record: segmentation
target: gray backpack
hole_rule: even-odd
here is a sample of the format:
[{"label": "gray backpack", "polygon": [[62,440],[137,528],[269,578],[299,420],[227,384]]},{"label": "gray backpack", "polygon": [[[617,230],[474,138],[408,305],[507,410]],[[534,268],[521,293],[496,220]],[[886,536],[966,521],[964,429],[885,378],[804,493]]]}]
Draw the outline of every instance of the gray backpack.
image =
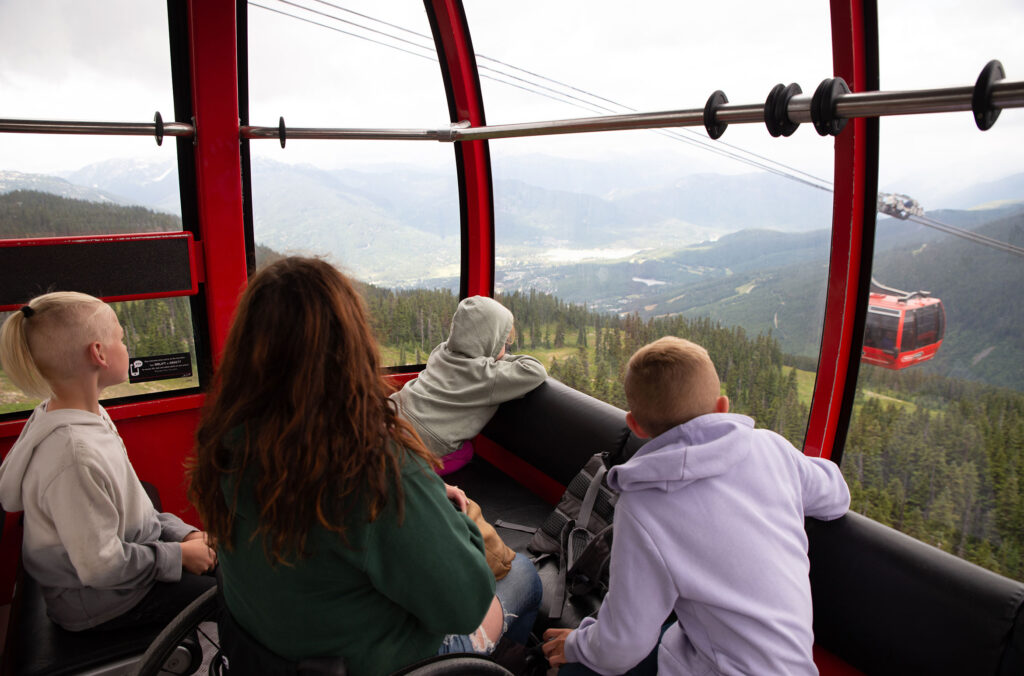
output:
[{"label": "gray backpack", "polygon": [[529,550],[538,556],[536,562],[549,557],[556,558],[559,566],[558,585],[555,591],[550,618],[559,619],[568,594],[573,596],[596,593],[602,596],[607,589],[611,548],[614,507],[619,495],[606,485],[607,453],[600,453],[591,457],[579,473],[573,478],[555,509],[545,520],[528,545]]}]

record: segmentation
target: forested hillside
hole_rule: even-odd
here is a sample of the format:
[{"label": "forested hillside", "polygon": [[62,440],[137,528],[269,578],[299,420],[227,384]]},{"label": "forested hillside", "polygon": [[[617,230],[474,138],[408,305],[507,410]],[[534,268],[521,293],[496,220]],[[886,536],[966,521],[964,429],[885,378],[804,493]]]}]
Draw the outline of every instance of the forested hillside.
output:
[{"label": "forested hillside", "polygon": [[143,207],[130,207],[66,198],[40,192],[17,190],[7,193],[0,194],[0,238],[72,236],[137,232],[166,232],[183,230],[180,217],[152,211]]},{"label": "forested hillside", "polygon": [[902,374],[868,366],[860,381],[857,406],[841,463],[853,497],[852,509],[935,546],[1008,576],[1024,581],[1024,394],[916,371]]}]

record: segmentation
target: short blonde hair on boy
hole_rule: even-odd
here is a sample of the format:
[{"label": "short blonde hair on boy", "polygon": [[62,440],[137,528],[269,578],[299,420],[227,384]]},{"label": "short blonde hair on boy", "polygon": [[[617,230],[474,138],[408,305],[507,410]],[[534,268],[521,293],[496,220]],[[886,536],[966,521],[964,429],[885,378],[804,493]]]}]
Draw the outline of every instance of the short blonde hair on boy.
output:
[{"label": "short blonde hair on boy", "polygon": [[26,394],[41,398],[49,397],[52,393],[50,382],[68,377],[77,370],[88,345],[93,342],[111,340],[115,334],[115,324],[103,321],[105,310],[112,312],[111,308],[98,298],[78,292],[53,292],[33,298],[23,309],[11,313],[0,329],[0,362],[13,383]]},{"label": "short blonde hair on boy", "polygon": [[655,436],[701,415],[714,412],[720,392],[720,382],[715,368],[706,350],[693,342],[668,335],[641,348],[629,360],[624,382],[625,394],[633,417],[648,434]]}]

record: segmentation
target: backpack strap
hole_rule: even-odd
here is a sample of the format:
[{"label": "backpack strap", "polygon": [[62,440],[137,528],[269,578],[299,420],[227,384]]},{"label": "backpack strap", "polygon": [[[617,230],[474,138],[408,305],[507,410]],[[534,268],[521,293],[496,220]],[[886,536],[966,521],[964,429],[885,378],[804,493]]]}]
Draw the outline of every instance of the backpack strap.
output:
[{"label": "backpack strap", "polygon": [[588,529],[590,520],[600,489],[602,481],[608,470],[603,461],[595,472],[582,501],[578,517],[576,521],[581,529]]},{"label": "backpack strap", "polygon": [[493,525],[501,528],[532,534],[537,533],[538,528],[515,523],[502,520],[503,519],[497,519]]},{"label": "backpack strap", "polygon": [[571,594],[580,594],[585,593],[599,584],[603,574],[610,560],[610,545],[606,542],[612,537],[614,524],[609,524],[597,533],[590,535],[586,546],[576,553],[576,558],[571,560],[566,570],[566,586]]},{"label": "backpack strap", "polygon": [[595,471],[582,500],[578,516],[571,528],[567,539],[563,544],[562,553],[567,565],[567,570],[572,569],[581,555],[590,544],[594,536],[589,530],[590,522],[593,511],[601,486],[602,481],[607,472],[607,469],[602,462]]},{"label": "backpack strap", "polygon": [[552,590],[552,599],[549,610],[549,619],[556,620],[561,619],[563,608],[566,602],[566,582],[568,567],[566,552],[570,535],[576,523],[570,519],[563,527],[560,535],[561,553],[558,557],[558,570],[555,580],[555,584]]}]

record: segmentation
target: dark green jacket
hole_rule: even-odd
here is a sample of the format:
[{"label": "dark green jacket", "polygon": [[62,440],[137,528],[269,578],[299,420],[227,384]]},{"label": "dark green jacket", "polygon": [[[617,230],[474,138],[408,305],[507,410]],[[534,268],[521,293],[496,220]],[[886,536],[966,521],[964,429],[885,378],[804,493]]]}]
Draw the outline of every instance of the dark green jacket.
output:
[{"label": "dark green jacket", "polygon": [[[258,513],[249,484],[242,483],[233,537],[233,551],[218,552],[227,605],[238,623],[265,646],[285,658],[294,659],[317,656],[344,656],[350,676],[373,676],[387,674],[404,665],[435,654],[446,634],[469,634],[479,626],[493,598],[494,578],[486,563],[482,539],[475,525],[447,501],[442,481],[422,460],[409,454],[403,468],[404,520],[398,524],[394,498],[372,524],[353,514],[346,545],[339,536],[317,526],[310,533],[307,546],[312,555],[287,566],[272,567],[265,557],[261,540],[251,540]],[[231,482],[226,480],[223,485],[230,501]]]}]

